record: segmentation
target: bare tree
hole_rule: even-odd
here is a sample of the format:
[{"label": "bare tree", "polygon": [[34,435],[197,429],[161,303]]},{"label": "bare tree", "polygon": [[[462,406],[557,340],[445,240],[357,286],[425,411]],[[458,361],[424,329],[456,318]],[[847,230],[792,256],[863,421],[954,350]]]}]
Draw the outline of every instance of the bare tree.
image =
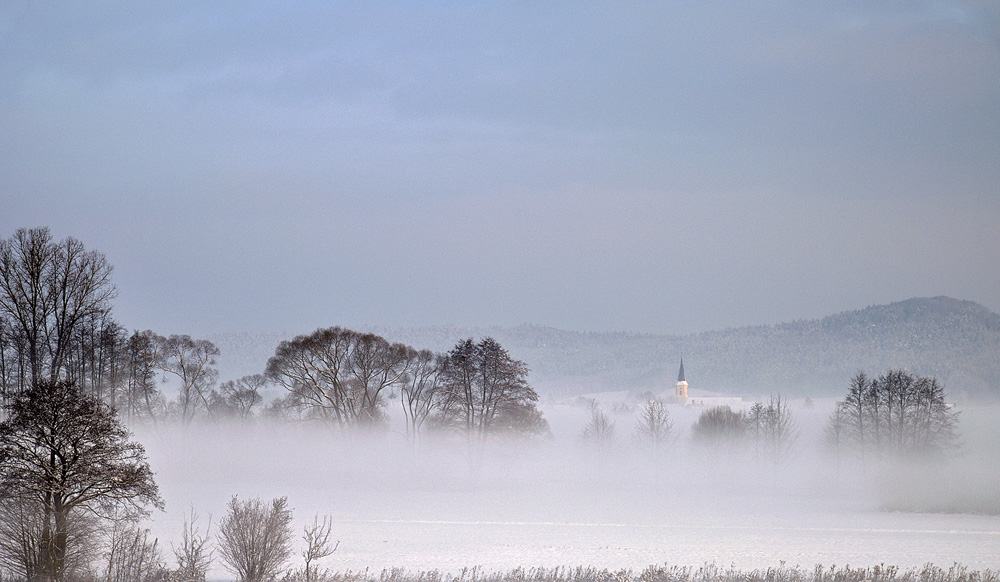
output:
[{"label": "bare tree", "polygon": [[125,417],[131,419],[145,418],[154,422],[165,413],[163,399],[156,386],[156,374],[160,367],[158,345],[161,338],[150,330],[140,332],[136,331],[129,337],[126,347],[126,377],[120,409]]},{"label": "bare tree", "polygon": [[107,542],[106,566],[104,582],[157,582],[166,578],[167,572],[157,538],[150,539],[150,530],[139,527],[136,520],[127,518],[112,519]]},{"label": "bare tree", "polygon": [[253,409],[262,403],[261,389],[266,385],[266,380],[263,375],[255,374],[242,377],[234,381],[230,380],[221,384],[217,393],[213,391],[213,408],[221,411],[226,415],[233,416],[243,421],[253,418]]},{"label": "bare tree", "polygon": [[213,560],[213,553],[210,539],[211,527],[211,517],[203,535],[197,525],[199,517],[192,507],[183,522],[182,538],[180,546],[171,546],[178,566],[175,574],[184,582],[204,582],[209,568]]},{"label": "bare tree", "polygon": [[313,563],[318,560],[328,556],[335,552],[339,545],[339,540],[331,546],[330,541],[332,522],[330,516],[324,516],[321,522],[318,516],[314,516],[313,524],[304,526],[303,537],[307,547],[302,553],[305,563],[304,576],[306,582],[317,582],[317,572]]},{"label": "bare tree", "polygon": [[776,463],[783,461],[790,451],[796,437],[797,431],[787,400],[778,395],[771,396],[766,406],[761,403],[755,403],[745,417],[748,433],[753,438],[755,455],[766,458]]},{"label": "bare tree", "polygon": [[6,407],[7,418],[0,425],[0,491],[4,491],[0,503],[22,504],[28,518],[39,520],[40,529],[30,554],[37,556],[37,575],[43,580],[62,581],[67,571],[68,558],[73,550],[71,530],[74,517],[79,514],[106,517],[117,511],[143,512],[147,505],[162,506],[143,447],[130,440],[131,435],[119,422],[113,409],[90,396],[84,395],[71,383],[43,381],[16,396]]},{"label": "bare tree", "polygon": [[548,432],[548,426],[535,405],[539,397],[527,382],[528,369],[524,362],[512,358],[502,346],[492,338],[485,338],[476,344],[471,338],[460,342],[447,354],[440,375],[441,386],[438,391],[437,421],[442,425],[456,428],[471,436],[485,437],[492,433],[501,432],[528,434]]},{"label": "bare tree", "polygon": [[655,456],[659,455],[672,437],[672,424],[667,406],[659,399],[650,398],[639,405],[638,423],[636,427],[636,436],[637,440],[648,445]]},{"label": "bare tree", "polygon": [[590,417],[581,434],[583,440],[599,450],[607,450],[613,446],[615,437],[615,424],[600,408],[595,401],[591,401],[589,406],[590,412]]},{"label": "bare tree", "polygon": [[[43,580],[45,575],[46,548],[42,542],[46,530],[44,509],[29,499],[8,492],[0,497],[0,573],[5,572],[20,580]],[[68,516],[66,527],[66,551],[64,570],[67,575],[83,572],[100,553],[101,529],[100,521],[95,515],[77,512]]]},{"label": "bare tree", "polygon": [[902,370],[890,370],[875,378],[869,378],[861,371],[852,379],[846,398],[837,404],[837,409],[830,421],[827,434],[837,434],[837,443],[856,452],[863,464],[869,458],[890,459],[905,456],[939,454],[956,446],[958,413],[947,404],[944,389],[934,378],[915,376]]},{"label": "bare tree", "polygon": [[[102,253],[86,250],[81,242],[71,237],[55,243],[48,228],[18,229],[11,238],[0,241],[0,311],[24,338],[24,351],[29,372],[25,377],[33,385],[44,379],[55,380],[61,377],[63,366],[79,326],[88,317],[106,315],[111,309],[110,302],[117,292],[111,282],[112,269]],[[27,389],[27,385],[20,385],[19,390]]]},{"label": "bare tree", "polygon": [[426,350],[414,351],[411,355],[408,375],[401,384],[400,395],[406,423],[407,435],[413,443],[417,442],[423,425],[433,411],[437,401],[437,392],[440,387],[440,375],[443,357]]},{"label": "bare tree", "polygon": [[15,324],[0,310],[0,405],[6,404],[14,395],[28,386],[30,382],[30,366],[27,356],[28,351],[26,335],[21,327]]},{"label": "bare tree", "polygon": [[268,362],[266,373],[267,378],[286,388],[291,393],[285,404],[300,410],[309,418],[315,418],[342,427],[382,424],[384,417],[385,397],[392,387],[405,382],[414,350],[402,344],[392,344],[377,335],[361,333],[337,327],[316,330],[313,334],[297,336],[294,340],[281,342]]},{"label": "bare tree", "polygon": [[159,336],[154,337],[157,353],[156,361],[160,370],[177,378],[181,383],[177,399],[178,409],[182,422],[186,424],[191,422],[199,410],[212,414],[209,398],[210,391],[218,375],[215,358],[220,353],[218,348],[209,340],[195,340],[187,335],[172,335],[166,338]]},{"label": "bare tree", "polygon": [[291,524],[292,516],[285,497],[274,499],[269,506],[257,498],[243,502],[234,496],[229,503],[227,514],[220,523],[217,548],[225,566],[239,578],[239,582],[265,582],[275,578],[291,555]]}]

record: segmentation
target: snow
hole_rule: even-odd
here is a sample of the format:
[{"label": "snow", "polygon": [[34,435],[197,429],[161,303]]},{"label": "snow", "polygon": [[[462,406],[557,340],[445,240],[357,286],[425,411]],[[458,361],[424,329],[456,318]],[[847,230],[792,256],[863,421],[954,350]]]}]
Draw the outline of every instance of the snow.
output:
[{"label": "snow", "polygon": [[[211,513],[214,529],[230,498],[288,496],[295,517],[297,541],[302,526],[316,515],[331,515],[340,548],[320,565],[337,570],[375,570],[398,566],[414,570],[456,571],[473,565],[499,571],[516,567],[589,565],[604,568],[641,568],[653,564],[699,566],[707,562],[747,569],[786,565],[863,566],[891,564],[906,568],[931,562],[946,567],[957,561],[972,568],[1000,568],[1000,516],[887,512],[880,509],[880,481],[819,463],[820,457],[804,452],[787,466],[773,468],[728,457],[699,458],[680,437],[665,460],[653,462],[629,444],[630,418],[624,411],[611,416],[617,421],[620,447],[605,456],[586,450],[576,434],[587,413],[584,405],[555,404],[545,406],[555,437],[539,442],[490,446],[487,450],[472,449],[463,441],[428,442],[413,448],[396,432],[368,438],[349,438],[322,427],[259,424],[246,427],[139,428],[136,435],[146,446],[168,510],[154,513],[150,527],[166,549],[179,540],[182,520],[192,506],[202,517],[203,530]],[[819,422],[800,410],[803,450]],[[683,433],[697,411],[673,410],[676,431]],[[212,575],[225,578],[226,572],[216,563]]]}]

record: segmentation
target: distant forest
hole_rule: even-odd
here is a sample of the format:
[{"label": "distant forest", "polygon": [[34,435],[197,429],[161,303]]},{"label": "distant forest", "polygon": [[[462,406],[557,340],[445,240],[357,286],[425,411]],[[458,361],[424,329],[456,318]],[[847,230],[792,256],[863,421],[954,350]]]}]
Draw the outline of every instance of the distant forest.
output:
[{"label": "distant forest", "polygon": [[[584,333],[533,325],[512,327],[466,328],[447,326],[420,328],[365,328],[392,341],[443,351],[454,345],[456,338],[492,336],[504,345],[512,356],[529,364],[532,383],[544,394],[561,396],[606,390],[658,391],[672,389],[681,355],[684,359],[692,389],[754,397],[777,392],[789,396],[839,396],[847,389],[847,380],[859,370],[905,369],[915,374],[938,378],[953,400],[995,400],[1000,398],[1000,316],[977,303],[945,297],[912,299],[845,312],[820,319],[734,328],[682,336],[624,333]],[[219,363],[223,375],[235,377],[259,371],[279,341],[307,330],[297,330],[293,333],[251,333],[208,336],[222,351]]]}]

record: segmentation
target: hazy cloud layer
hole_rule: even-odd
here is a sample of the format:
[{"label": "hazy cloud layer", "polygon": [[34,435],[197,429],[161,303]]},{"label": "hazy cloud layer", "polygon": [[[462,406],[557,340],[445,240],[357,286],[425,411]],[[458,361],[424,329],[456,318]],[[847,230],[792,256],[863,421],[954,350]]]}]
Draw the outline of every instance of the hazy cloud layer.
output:
[{"label": "hazy cloud layer", "polygon": [[0,7],[0,237],[21,226],[49,225],[57,237],[72,235],[109,256],[121,294],[116,311],[126,326],[199,334],[236,329],[307,329],[329,324],[514,324],[527,321],[574,329],[678,332],[808,317],[919,295],[949,294],[1000,309],[996,258],[1000,243],[1000,11],[996,2],[803,2],[534,6],[407,4],[379,7],[232,2],[193,7],[169,2],[62,6],[16,1]]}]

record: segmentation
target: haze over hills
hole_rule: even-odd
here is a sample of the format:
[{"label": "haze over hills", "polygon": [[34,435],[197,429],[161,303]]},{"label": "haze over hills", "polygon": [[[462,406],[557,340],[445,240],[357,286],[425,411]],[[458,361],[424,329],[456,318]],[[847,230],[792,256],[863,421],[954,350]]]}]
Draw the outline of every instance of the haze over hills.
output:
[{"label": "haze over hills", "polygon": [[[691,388],[756,397],[778,392],[791,396],[840,396],[851,377],[859,368],[875,375],[890,368],[903,368],[917,374],[934,376],[943,382],[952,399],[996,399],[1000,394],[1000,316],[977,303],[943,297],[917,298],[845,312],[818,319],[726,329],[682,336],[626,333],[575,332],[528,324],[514,327],[466,328],[449,326],[398,329],[366,328],[390,340],[443,352],[465,337],[493,336],[515,356],[530,365],[532,379],[540,393],[561,396],[624,388],[640,392],[666,390],[674,384],[679,360],[683,355]],[[209,336],[221,350],[220,369],[222,379],[260,372],[279,342],[296,334],[247,333]]]}]

